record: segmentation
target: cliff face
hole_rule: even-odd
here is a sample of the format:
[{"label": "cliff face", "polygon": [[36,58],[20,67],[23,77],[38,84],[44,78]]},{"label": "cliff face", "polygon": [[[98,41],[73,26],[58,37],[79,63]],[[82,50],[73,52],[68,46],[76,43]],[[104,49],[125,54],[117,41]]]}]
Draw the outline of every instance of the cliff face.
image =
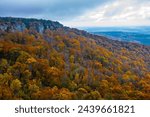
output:
[{"label": "cliff face", "polygon": [[11,18],[0,18],[0,29],[1,31],[14,32],[19,31],[21,32],[25,30],[26,29],[30,30],[34,30],[38,32],[39,33],[43,33],[46,29],[55,30],[59,28],[62,28],[63,26],[63,25],[57,22],[53,22],[49,20],[45,20],[29,19],[17,18],[13,18],[9,17]]}]

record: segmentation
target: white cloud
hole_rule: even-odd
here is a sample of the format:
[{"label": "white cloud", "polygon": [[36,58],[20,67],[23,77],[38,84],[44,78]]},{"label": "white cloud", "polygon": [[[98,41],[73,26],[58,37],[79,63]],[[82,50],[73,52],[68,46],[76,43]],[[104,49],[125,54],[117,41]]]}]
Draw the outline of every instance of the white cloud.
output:
[{"label": "white cloud", "polygon": [[148,0],[115,0],[112,2],[110,2],[102,6],[96,8],[91,11],[87,11],[87,13],[86,13],[81,16],[74,18],[72,21],[68,22],[63,22],[67,25],[78,26],[125,26],[130,25],[128,26],[141,25],[150,25],[150,1]]}]

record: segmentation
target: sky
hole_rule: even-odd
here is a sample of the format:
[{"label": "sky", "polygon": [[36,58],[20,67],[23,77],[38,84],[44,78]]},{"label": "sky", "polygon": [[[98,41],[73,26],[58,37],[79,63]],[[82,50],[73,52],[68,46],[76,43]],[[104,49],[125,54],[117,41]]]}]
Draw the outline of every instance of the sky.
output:
[{"label": "sky", "polygon": [[31,18],[46,19],[51,20],[58,21],[67,26],[74,27],[95,27],[116,26],[150,26],[150,0],[0,0],[0,16],[3,17],[22,17]]}]

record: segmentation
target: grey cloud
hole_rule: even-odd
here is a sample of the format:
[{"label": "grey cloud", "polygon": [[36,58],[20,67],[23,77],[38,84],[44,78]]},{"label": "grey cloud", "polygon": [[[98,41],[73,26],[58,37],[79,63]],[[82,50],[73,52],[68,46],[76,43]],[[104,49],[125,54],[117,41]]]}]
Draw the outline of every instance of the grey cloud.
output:
[{"label": "grey cloud", "polygon": [[109,2],[112,0],[21,0],[1,0],[0,3],[0,14],[3,16],[22,16],[29,17],[36,16],[53,19],[60,20],[66,19],[70,19],[83,13],[87,10],[89,10],[109,1]]}]

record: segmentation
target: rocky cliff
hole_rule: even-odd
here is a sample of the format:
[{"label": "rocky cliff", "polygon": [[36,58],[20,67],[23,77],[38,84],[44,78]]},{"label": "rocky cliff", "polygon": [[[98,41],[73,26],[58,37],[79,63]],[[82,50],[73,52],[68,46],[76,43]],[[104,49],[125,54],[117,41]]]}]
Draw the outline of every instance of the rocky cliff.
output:
[{"label": "rocky cliff", "polygon": [[43,33],[46,29],[55,30],[59,28],[61,28],[64,26],[58,22],[54,22],[49,20],[41,20],[33,19],[17,18],[13,18],[9,17],[3,18],[1,16],[0,21],[0,30],[3,31],[12,32],[19,31],[21,32],[25,30],[26,29],[30,30],[34,30],[40,33]]}]

